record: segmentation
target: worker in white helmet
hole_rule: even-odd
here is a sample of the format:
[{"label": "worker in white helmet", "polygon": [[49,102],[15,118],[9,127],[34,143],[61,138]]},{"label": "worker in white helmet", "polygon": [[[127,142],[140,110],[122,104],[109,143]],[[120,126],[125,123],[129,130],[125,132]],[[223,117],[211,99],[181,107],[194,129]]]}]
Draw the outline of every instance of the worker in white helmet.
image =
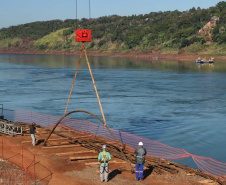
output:
[{"label": "worker in white helmet", "polygon": [[101,162],[100,167],[100,179],[102,183],[103,181],[103,177],[105,173],[105,182],[109,181],[108,180],[109,165],[108,163],[111,159],[110,153],[108,152],[106,152],[106,145],[103,145],[102,148],[103,148],[103,152],[100,152],[98,157],[98,161]]},{"label": "worker in white helmet", "polygon": [[147,153],[145,148],[143,148],[143,143],[141,142],[140,141],[138,145],[140,146],[136,149],[136,150],[134,154],[135,158],[136,168],[135,175],[136,173],[136,180],[143,180],[143,169],[145,161],[145,157],[146,153]]}]

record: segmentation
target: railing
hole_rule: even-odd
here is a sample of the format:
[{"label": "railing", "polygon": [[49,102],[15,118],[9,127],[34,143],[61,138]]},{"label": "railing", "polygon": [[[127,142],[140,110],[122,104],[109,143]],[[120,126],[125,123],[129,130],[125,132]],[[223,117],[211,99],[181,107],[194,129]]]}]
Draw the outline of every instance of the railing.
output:
[{"label": "railing", "polygon": [[[2,136],[1,138],[0,136],[0,157],[2,162],[8,163],[8,162],[18,167],[13,169],[7,167],[3,170],[0,170],[0,184],[7,185],[16,184],[27,185],[44,184],[48,184],[51,178],[52,173],[44,166],[40,163],[35,160],[35,155],[33,154],[29,151],[24,149],[23,145],[17,145],[13,144],[7,140]],[[40,173],[37,172],[42,172]]]},{"label": "railing", "polygon": [[15,169],[0,171],[0,177],[3,185],[4,184],[20,184],[18,183],[25,184],[35,184],[35,180],[34,175],[35,173],[34,168],[35,160],[35,156],[31,153],[23,148],[23,146],[15,145],[8,141],[4,139],[3,135],[0,139],[0,155],[1,159],[5,159],[2,161],[10,162],[10,163],[15,165],[20,168]]},{"label": "railing", "polygon": [[[147,154],[158,158],[162,158],[168,160],[179,160],[191,157],[196,164],[199,169],[209,174],[213,175],[217,178],[223,181],[226,181],[226,164],[207,157],[203,157],[191,154],[184,150],[175,148],[168,146],[156,141],[140,136],[129,133],[119,130],[111,128],[112,132],[116,138],[116,139],[129,146],[135,149],[137,147],[137,143],[141,141],[143,142],[147,151]],[[35,122],[40,125],[46,127],[56,124],[60,117],[42,114],[29,111],[22,111],[14,110],[16,111],[8,110],[8,112],[4,109],[4,115],[6,119],[11,119],[15,122],[21,122],[30,123]],[[107,129],[102,125],[97,124],[89,121],[77,120],[68,118],[64,118],[61,123],[61,126],[65,127],[65,128],[79,131],[83,131],[87,133],[90,133],[96,136],[100,136],[107,137],[113,139]],[[7,116],[6,115],[12,116],[11,118]]]}]

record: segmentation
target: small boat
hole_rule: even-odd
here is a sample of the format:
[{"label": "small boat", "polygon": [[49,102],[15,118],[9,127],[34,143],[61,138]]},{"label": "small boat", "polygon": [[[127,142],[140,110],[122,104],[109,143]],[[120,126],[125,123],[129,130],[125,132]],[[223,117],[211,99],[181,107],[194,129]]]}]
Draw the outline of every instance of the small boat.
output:
[{"label": "small boat", "polygon": [[214,59],[212,56],[211,59],[208,60],[204,59],[206,58],[202,59],[200,57],[194,62],[197,63],[201,64],[204,63],[214,63]]}]

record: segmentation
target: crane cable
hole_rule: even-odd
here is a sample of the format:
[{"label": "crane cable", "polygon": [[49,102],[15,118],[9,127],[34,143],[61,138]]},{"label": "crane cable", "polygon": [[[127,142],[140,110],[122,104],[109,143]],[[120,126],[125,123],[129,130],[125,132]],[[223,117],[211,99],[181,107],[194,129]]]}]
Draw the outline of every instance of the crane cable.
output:
[{"label": "crane cable", "polygon": [[91,5],[90,0],[89,1],[89,19],[91,19]]},{"label": "crane cable", "polygon": [[77,16],[77,0],[76,1],[76,31],[77,29],[77,25],[78,21]]},{"label": "crane cable", "polygon": [[[78,11],[78,5],[77,0],[76,1],[76,31],[78,28],[78,19],[77,15]],[[91,19],[91,0],[89,0],[89,19]]]},{"label": "crane cable", "polygon": [[[49,135],[45,140],[44,142],[44,146],[45,146],[49,138],[63,118],[64,118],[68,115],[74,112],[85,112],[90,114],[94,116],[100,120],[110,133],[116,143],[118,148],[122,154],[123,157],[127,163],[128,166],[132,173],[133,170],[130,162],[125,155],[122,150],[113,134],[107,125],[105,117],[102,106],[100,100],[97,90],[93,75],[91,69],[87,55],[85,47],[83,42],[82,46],[82,50],[80,56],[77,68],[75,73],[74,78],[71,89],[67,103],[65,110],[64,115],[56,124],[52,130]],[[83,52],[85,55],[86,59],[89,70],[92,80],[96,94],[98,101],[101,112],[102,113],[103,121],[99,118],[91,113],[86,111],[73,111],[69,113],[67,113],[67,110],[71,96],[73,89],[75,81],[80,64],[82,58]],[[76,1],[76,30],[77,28],[77,20],[78,22],[77,15],[77,0]],[[91,17],[91,11],[90,0],[89,1],[89,20]]]}]

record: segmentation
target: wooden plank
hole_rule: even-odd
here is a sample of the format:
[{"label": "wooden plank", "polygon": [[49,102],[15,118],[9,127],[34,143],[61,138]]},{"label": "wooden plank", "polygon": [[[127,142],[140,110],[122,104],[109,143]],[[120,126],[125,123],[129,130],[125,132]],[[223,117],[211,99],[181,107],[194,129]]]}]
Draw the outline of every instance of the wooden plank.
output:
[{"label": "wooden plank", "polygon": [[[56,139],[48,139],[48,141],[54,141],[63,140],[67,140],[71,141],[71,139],[67,138],[58,138]],[[71,137],[74,139],[85,138],[83,137]]]},{"label": "wooden plank", "polygon": [[48,149],[61,148],[67,148],[74,147],[78,147],[81,145],[56,145],[58,146],[53,146],[43,147],[43,149]]},{"label": "wooden plank", "polygon": [[24,133],[23,136],[30,136],[30,134],[28,134]]},{"label": "wooden plank", "polygon": [[[115,161],[109,161],[109,164],[113,164],[111,163],[117,164],[121,164],[119,163],[123,164],[127,164],[126,163],[125,161],[119,161],[113,160]],[[97,165],[101,163],[99,162],[88,162],[90,163],[85,163],[85,165]]]},{"label": "wooden plank", "polygon": [[69,144],[71,142],[68,141],[64,141],[66,142],[62,142],[59,144],[66,145],[64,144]]},{"label": "wooden plank", "polygon": [[33,141],[23,141],[20,143],[31,143]]},{"label": "wooden plank", "polygon": [[57,156],[61,156],[70,155],[76,154],[89,153],[96,153],[96,151],[92,150],[90,151],[82,151],[72,152],[60,153],[56,153]]},{"label": "wooden plank", "polygon": [[89,150],[87,151],[78,151],[74,152],[75,154],[84,153],[98,153],[94,150]]},{"label": "wooden plank", "polygon": [[[55,141],[63,139],[66,140],[68,138],[60,138],[58,139],[50,139],[47,141]],[[23,141],[20,143],[30,143],[32,141]],[[41,138],[40,140],[42,140]]]},{"label": "wooden plank", "polygon": [[97,165],[101,163],[99,162],[88,162],[90,163],[85,163],[85,165]]},{"label": "wooden plank", "polygon": [[48,139],[48,141],[52,141],[65,140],[70,140],[67,138],[58,138],[56,139]]},{"label": "wooden plank", "polygon": [[[85,165],[98,165],[99,164],[100,166],[100,162],[88,162],[90,163],[85,163]],[[112,162],[114,162],[113,160]],[[109,161],[109,163],[110,163],[110,162]]]},{"label": "wooden plank", "polygon": [[77,160],[83,160],[92,159],[96,159],[99,157],[97,156],[81,156],[77,157],[70,157],[71,162],[72,161]]},{"label": "wooden plank", "polygon": [[126,164],[126,162],[124,161],[114,161],[116,162],[112,161],[109,161],[109,163],[120,164],[121,163],[122,164]]},{"label": "wooden plank", "polygon": [[71,137],[74,139],[87,138],[89,136],[80,136],[78,137]]},{"label": "wooden plank", "polygon": [[73,132],[70,130],[63,130],[61,131],[55,131],[52,133],[56,133],[69,132]]}]

